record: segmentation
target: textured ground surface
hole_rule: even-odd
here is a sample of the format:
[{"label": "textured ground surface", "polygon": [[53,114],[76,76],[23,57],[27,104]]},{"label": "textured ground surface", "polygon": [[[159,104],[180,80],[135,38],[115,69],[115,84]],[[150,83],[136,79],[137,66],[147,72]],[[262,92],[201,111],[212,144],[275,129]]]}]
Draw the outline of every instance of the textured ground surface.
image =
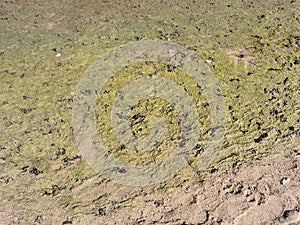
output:
[{"label": "textured ground surface", "polygon": [[[28,1],[6,0],[0,2],[0,83],[0,224],[207,224],[300,224],[300,75],[299,63],[300,37],[299,0],[235,1],[224,0],[208,1],[116,1],[77,0],[71,1]],[[205,143],[199,142],[199,147],[186,167],[175,176],[160,184],[144,187],[134,187],[117,184],[95,173],[81,156],[72,132],[72,105],[76,87],[84,71],[104,52],[119,45],[146,39],[169,40],[184,46],[199,55],[214,72],[225,97],[227,113],[225,142],[218,157],[206,171],[197,171],[197,159],[205,148]],[[127,68],[119,73],[121,77],[129,77],[141,71],[145,73],[163,73],[164,68],[152,64]],[[198,104],[205,122],[209,115],[204,98],[199,98]],[[115,150],[115,154],[123,157],[124,162],[139,164],[139,157],[134,159]],[[99,120],[98,133],[105,131],[107,125]],[[117,85],[108,87],[108,94],[118,90]],[[148,157],[143,155],[145,163],[152,163]],[[145,129],[143,125],[131,129]],[[98,105],[100,111],[102,105],[100,98]],[[204,133],[201,140],[207,140]],[[196,95],[191,88],[191,96]],[[174,75],[181,76],[175,70]]]}]

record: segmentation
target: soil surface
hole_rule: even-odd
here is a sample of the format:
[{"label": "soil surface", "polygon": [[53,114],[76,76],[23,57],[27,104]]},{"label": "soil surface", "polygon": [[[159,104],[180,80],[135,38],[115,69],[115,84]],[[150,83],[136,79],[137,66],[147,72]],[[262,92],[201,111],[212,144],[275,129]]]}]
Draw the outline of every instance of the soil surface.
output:
[{"label": "soil surface", "polygon": [[[235,1],[229,0],[194,1],[123,0],[56,0],[52,1],[36,0],[2,0],[0,4],[0,83],[0,225],[17,224],[188,224],[300,224],[300,72],[299,65],[300,59],[299,12],[300,4],[298,0]],[[148,186],[127,186],[116,183],[93,170],[82,155],[74,138],[72,123],[73,100],[77,86],[83,74],[96,59],[113,47],[143,40],[162,40],[177,43],[201,57],[213,72],[224,97],[226,106],[226,132],[220,153],[206,170],[198,170],[200,158],[205,150],[209,132],[210,108],[205,97],[191,85],[179,70],[158,64],[148,63],[128,66],[107,83],[103,90],[107,95],[99,95],[96,105],[97,110],[108,113],[115,93],[126,83],[126,79],[131,80],[137,76],[153,74],[169,77],[178,77],[174,80],[182,85],[193,99],[202,117],[198,119],[203,125],[198,145],[185,167],[167,180]],[[108,117],[97,120],[97,132],[105,138],[107,146],[111,146],[113,154],[126,163],[142,166],[164,159],[171,149],[167,146],[155,151],[152,155],[131,153],[119,145],[111,134]],[[172,125],[177,123],[176,114],[169,114],[162,110],[171,106],[161,100],[149,99],[133,112],[145,118],[162,114]],[[144,123],[141,118],[133,115],[131,129],[139,135],[147,135],[147,118]],[[154,110],[146,110],[152,105]]]}]

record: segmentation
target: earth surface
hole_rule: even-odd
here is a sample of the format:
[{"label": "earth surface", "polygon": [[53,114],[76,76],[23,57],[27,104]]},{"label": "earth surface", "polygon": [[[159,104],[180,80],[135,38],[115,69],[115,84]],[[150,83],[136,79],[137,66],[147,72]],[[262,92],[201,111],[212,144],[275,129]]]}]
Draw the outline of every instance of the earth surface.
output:
[{"label": "earth surface", "polygon": [[[146,0],[52,0],[1,0],[0,5],[0,83],[0,224],[164,224],[244,224],[300,224],[300,72],[299,68],[300,44],[300,4],[298,0],[269,0],[261,1],[239,0],[182,1]],[[158,63],[148,62],[131,65],[116,73],[103,88],[96,103],[96,109],[104,116],[97,120],[97,130],[114,156],[131,165],[148,165],[165,159],[172,149],[168,143],[152,152],[136,153],[122,147],[112,134],[109,119],[110,107],[116,94],[124,85],[140,76],[156,76],[175,77],[174,81],[183,87],[195,102],[200,115],[201,129],[199,142],[191,157],[180,171],[167,179],[155,184],[138,186],[122,185],[94,170],[82,155],[74,136],[72,122],[72,109],[78,83],[85,72],[101,55],[118,46],[144,40],[161,40],[175,43],[191,51],[202,59],[212,71],[222,92],[226,107],[226,132],[219,154],[207,169],[199,170],[200,158],[207,148],[207,140],[212,129],[210,125],[210,107],[204,94],[194,87],[180,70]],[[132,111],[131,130],[141,137],[149,135],[147,118],[162,116],[172,125],[171,132],[178,132],[176,113],[164,110],[170,107],[164,100],[151,98]]]}]

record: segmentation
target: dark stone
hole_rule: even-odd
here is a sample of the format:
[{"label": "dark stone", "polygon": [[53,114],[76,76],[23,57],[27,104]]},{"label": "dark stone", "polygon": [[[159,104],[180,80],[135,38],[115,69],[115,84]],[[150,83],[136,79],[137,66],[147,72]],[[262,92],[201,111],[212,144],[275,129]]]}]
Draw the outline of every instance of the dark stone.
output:
[{"label": "dark stone", "polygon": [[39,168],[34,167],[28,172],[34,174],[34,175],[38,175],[42,173],[43,173],[43,171],[38,169]]},{"label": "dark stone", "polygon": [[235,123],[238,119],[238,118],[234,116],[232,116],[232,119]]},{"label": "dark stone", "polygon": [[35,175],[39,175],[40,174],[44,172],[40,170],[35,167],[33,167],[29,172]]},{"label": "dark stone", "polygon": [[37,108],[30,108],[28,109],[22,108],[20,109],[22,113],[27,114],[31,112]]},{"label": "dark stone", "polygon": [[259,138],[254,139],[254,142],[257,143],[261,142],[264,138],[268,137],[268,133],[265,133],[261,134]]},{"label": "dark stone", "polygon": [[29,167],[28,165],[26,166],[25,166],[21,168],[22,172],[26,172]]},{"label": "dark stone", "polygon": [[103,208],[99,208],[97,214],[96,212],[96,216],[105,216],[106,214],[106,209],[104,206]]},{"label": "dark stone", "polygon": [[154,204],[157,208],[158,207],[162,205],[163,205],[163,201],[156,201],[155,199]]},{"label": "dark stone", "polygon": [[258,151],[254,148],[250,148],[248,151],[253,154],[254,154]]}]

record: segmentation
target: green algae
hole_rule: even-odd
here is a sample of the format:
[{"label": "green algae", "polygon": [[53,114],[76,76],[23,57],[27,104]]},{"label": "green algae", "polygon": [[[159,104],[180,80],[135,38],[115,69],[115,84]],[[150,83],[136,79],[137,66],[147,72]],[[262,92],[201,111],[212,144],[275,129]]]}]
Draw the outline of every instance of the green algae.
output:
[{"label": "green algae", "polygon": [[[44,200],[38,200],[41,195],[58,207],[69,204],[66,214],[74,217],[72,207],[81,200],[71,192],[97,176],[81,157],[72,134],[71,119],[72,99],[81,76],[88,67],[100,54],[113,47],[126,43],[143,39],[155,39],[170,40],[189,48],[206,61],[218,80],[226,101],[227,109],[227,130],[224,146],[220,155],[205,173],[210,173],[212,167],[229,171],[274,154],[285,154],[285,149],[273,149],[281,143],[292,143],[291,148],[297,145],[299,137],[300,112],[299,91],[299,22],[295,6],[287,4],[277,5],[271,1],[253,3],[246,1],[217,1],[213,4],[194,1],[163,3],[155,5],[140,1],[140,7],[131,8],[135,13],[122,9],[125,3],[107,3],[108,10],[103,10],[104,5],[99,5],[94,1],[82,7],[64,3],[53,1],[49,6],[42,2],[38,5],[1,3],[1,18],[9,18],[1,20],[0,28],[2,33],[0,44],[1,55],[0,76],[2,89],[0,97],[2,126],[1,124],[0,156],[4,161],[1,165],[1,197],[16,205],[23,202],[22,198],[32,200],[42,205]],[[209,107],[205,107],[205,97],[192,81],[188,80],[184,73],[177,70],[167,72],[166,65],[150,63],[146,65],[132,65],[115,75],[115,79],[105,85],[110,94],[106,99],[109,105],[120,88],[132,80],[153,73],[170,78],[174,77],[191,96],[201,112],[202,136],[199,142],[204,147],[207,139],[207,132],[210,128]],[[146,165],[165,158],[174,144],[170,143],[148,155],[125,151],[120,151],[119,144],[110,134],[109,119],[109,110],[101,108],[106,96],[100,95],[98,104],[100,113],[106,112],[106,119],[97,122],[98,130],[107,142],[116,156],[133,165]],[[150,114],[155,117],[169,107],[168,103],[158,99],[149,99],[147,105],[156,107]],[[132,131],[141,136],[147,136],[147,122],[132,126]],[[200,178],[188,170],[184,170],[177,175],[179,182],[189,177],[191,181]],[[77,204],[78,215],[93,213],[93,209]],[[26,210],[17,207],[17,211],[23,216],[23,220],[34,221],[35,213],[26,219]],[[162,194],[177,188],[167,185],[153,191]],[[166,121],[176,123],[176,111],[173,115],[165,114]],[[197,154],[188,162],[191,167],[197,170]],[[145,113],[146,102],[132,114]],[[37,168],[44,173],[35,175],[30,172],[32,168]],[[179,128],[175,126],[171,129],[176,137]],[[31,204],[26,202],[29,208],[36,210],[37,206]],[[97,193],[97,189],[88,184],[92,193]],[[130,201],[119,207],[126,207],[132,205]],[[15,180],[6,182],[8,176]],[[56,57],[56,53],[61,53],[62,57]],[[21,170],[28,165],[28,171]],[[244,58],[249,54],[249,62]]]},{"label": "green algae", "polygon": [[[152,117],[160,118],[164,118],[165,123],[168,124],[168,134],[163,144],[156,149],[151,150],[151,155],[149,152],[145,152],[134,154],[132,149],[121,148],[122,146],[113,135],[113,131],[110,124],[111,116],[111,109],[117,94],[120,90],[120,89],[134,80],[147,76],[163,77],[173,81],[180,85],[189,93],[197,108],[201,113],[199,119],[202,135],[198,138],[203,142],[208,139],[206,134],[209,129],[210,121],[209,107],[206,107],[207,101],[205,96],[195,82],[186,74],[174,69],[168,69],[168,65],[160,65],[156,63],[145,63],[148,65],[133,65],[125,70],[118,73],[107,82],[99,94],[98,107],[99,116],[97,125],[101,138],[107,142],[106,147],[119,158],[128,158],[132,153],[136,165],[147,165],[145,161],[147,157],[151,157],[150,162],[158,162],[164,159],[178,144],[176,140],[178,140],[181,131],[179,126],[178,113],[170,103],[165,100],[158,98],[150,98],[140,102],[131,113],[132,132],[138,137],[142,138],[150,134],[147,125]],[[165,70],[170,70],[166,74]]]}]

